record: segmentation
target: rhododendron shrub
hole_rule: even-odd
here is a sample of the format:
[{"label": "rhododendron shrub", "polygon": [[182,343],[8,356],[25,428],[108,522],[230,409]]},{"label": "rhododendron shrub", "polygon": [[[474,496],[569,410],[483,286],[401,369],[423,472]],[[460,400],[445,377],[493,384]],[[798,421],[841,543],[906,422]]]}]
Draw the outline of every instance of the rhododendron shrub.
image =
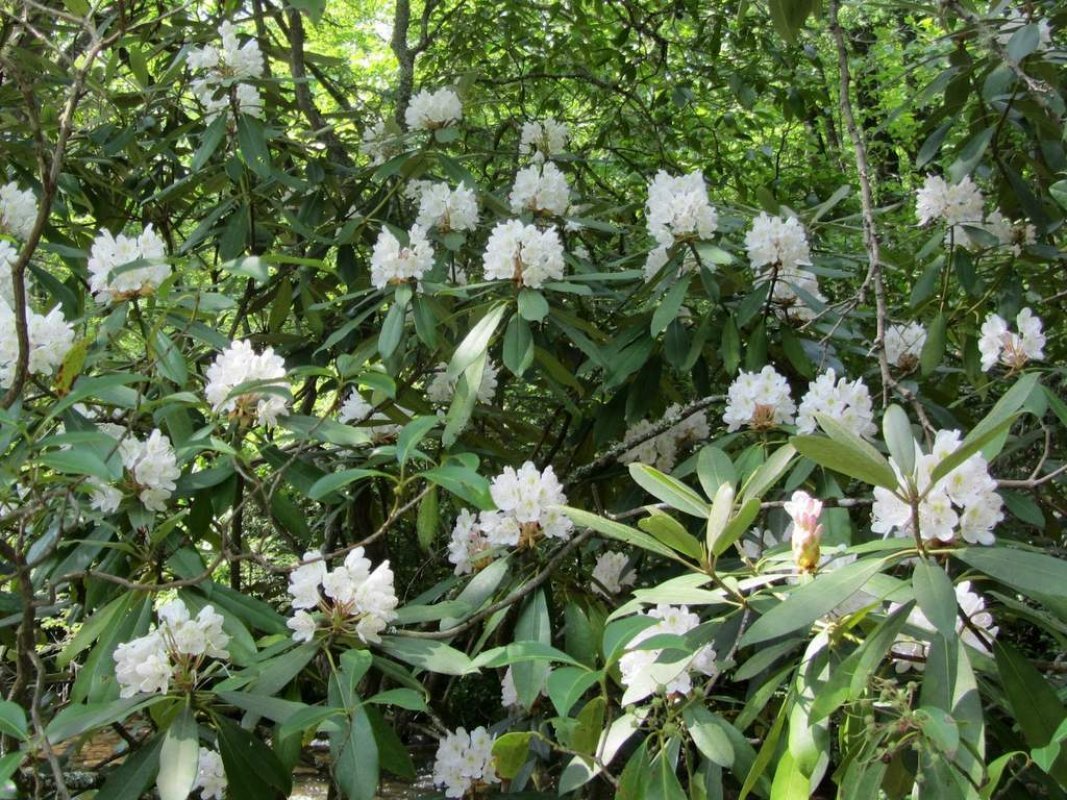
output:
[{"label": "rhododendron shrub", "polygon": [[4,12],[0,71],[0,595],[0,796],[262,800],[301,794],[295,777],[316,770],[336,797],[372,799],[391,781],[447,797],[1061,798],[1067,790],[1062,668],[1067,580],[1062,537],[1067,450],[1064,357],[1063,15],[1050,6],[750,4],[726,13],[693,3],[558,4],[480,3],[369,4],[306,2],[285,5],[16,3]]}]

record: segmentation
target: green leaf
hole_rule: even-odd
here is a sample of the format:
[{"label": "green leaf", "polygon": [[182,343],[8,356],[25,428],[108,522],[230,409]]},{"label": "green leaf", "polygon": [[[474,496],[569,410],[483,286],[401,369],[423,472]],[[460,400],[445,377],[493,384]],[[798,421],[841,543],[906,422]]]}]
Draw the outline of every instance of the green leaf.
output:
[{"label": "green leaf", "polygon": [[163,735],[156,735],[127,756],[119,767],[109,774],[94,800],[139,800],[156,778],[158,774],[161,750],[164,739]]},{"label": "green leaf", "polygon": [[714,497],[720,485],[724,483],[736,484],[738,479],[737,472],[730,457],[721,449],[712,445],[707,445],[699,451],[697,462],[697,473],[701,486],[708,497]]},{"label": "green leaf", "polygon": [[549,675],[546,682],[549,697],[559,716],[566,717],[582,695],[592,686],[598,682],[600,673],[577,667],[565,666],[553,670]]},{"label": "green leaf", "polygon": [[666,329],[670,322],[677,318],[679,309],[685,299],[689,284],[688,280],[684,275],[666,292],[653,313],[650,324],[650,335],[654,337]]},{"label": "green leaf", "polygon": [[219,691],[216,696],[223,701],[243,710],[260,717],[264,717],[278,723],[284,723],[294,715],[308,708],[306,704],[265,695],[242,691]]},{"label": "green leaf", "polygon": [[165,732],[160,753],[159,768],[156,781],[156,786],[161,800],[187,800],[196,780],[198,770],[199,750],[199,731],[193,712],[187,705],[181,710]]},{"label": "green leaf", "polygon": [[682,712],[685,723],[692,739],[698,750],[713,763],[727,769],[732,769],[735,761],[735,753],[730,737],[724,728],[728,723],[701,705],[690,705]]},{"label": "green leaf", "polygon": [[1001,682],[1009,705],[1029,746],[1033,748],[1045,746],[1052,740],[1067,715],[1067,711],[1054,690],[1036,668],[1021,654],[1008,643],[997,640],[994,645],[994,653]]},{"label": "green leaf", "polygon": [[527,731],[507,732],[495,740],[492,747],[493,761],[497,775],[506,780],[512,780],[526,762],[529,750],[529,746],[534,734]]},{"label": "green leaf", "polygon": [[406,463],[412,452],[432,429],[440,422],[436,416],[420,416],[413,419],[402,428],[397,438],[397,461],[402,466]]},{"label": "green leaf", "polygon": [[449,379],[456,380],[480,357],[486,353],[489,344],[507,309],[507,305],[502,303],[494,306],[478,321],[456,349],[449,363],[446,373]]},{"label": "green leaf", "polygon": [[915,566],[912,578],[912,584],[919,607],[938,632],[948,639],[952,638],[955,633],[957,601],[951,580],[944,570],[928,559],[920,559]]},{"label": "green leaf", "polygon": [[682,482],[647,465],[639,463],[633,463],[628,466],[631,477],[644,489],[659,500],[682,512],[702,519],[706,519],[711,507],[694,491]]},{"label": "green leaf", "polygon": [[791,800],[811,796],[811,781],[803,772],[790,750],[787,748],[782,754],[775,769],[770,796],[770,800]]},{"label": "green leaf", "polygon": [[955,758],[960,742],[960,735],[959,728],[952,715],[942,709],[935,707],[923,706],[916,710],[914,715],[922,731],[933,744],[950,759]]},{"label": "green leaf", "polygon": [[784,475],[797,451],[792,445],[786,444],[779,448],[754,471],[745,482],[742,488],[741,496],[746,501],[751,498],[762,498],[767,491]]},{"label": "green leaf", "polygon": [[190,172],[199,172],[218,148],[222,141],[226,132],[228,121],[226,114],[220,114],[208,127],[203,134],[199,145],[190,165]]},{"label": "green leaf", "polygon": [[381,649],[390,656],[398,660],[431,672],[452,675],[463,675],[474,671],[469,657],[464,653],[440,641],[427,639],[406,638],[401,636],[383,636],[380,645]]},{"label": "green leaf", "polygon": [[850,444],[825,437],[810,435],[798,435],[790,438],[790,444],[802,455],[824,467],[869,484],[893,490],[897,489],[897,479],[890,466],[882,457],[872,458],[865,449],[855,447]]},{"label": "green leaf", "polygon": [[40,458],[40,464],[62,473],[95,477],[107,483],[111,483],[121,475],[120,467],[111,468],[95,453],[85,448],[73,448],[66,450],[57,450],[44,453]]},{"label": "green leaf", "polygon": [[717,555],[725,551],[732,542],[723,545],[723,535],[726,531],[734,506],[735,492],[732,483],[723,483],[719,487],[714,496],[711,508],[707,518],[706,533],[706,545],[708,552]]},{"label": "green leaf", "polygon": [[263,124],[259,119],[247,114],[240,114],[237,123],[237,133],[239,148],[246,164],[258,177],[266,179],[271,176],[271,162]]},{"label": "green leaf", "polygon": [[227,797],[231,800],[281,800],[289,795],[292,788],[290,772],[285,769],[273,752],[260,738],[238,726],[226,718],[218,717],[216,723],[219,750],[228,781]]},{"label": "green leaf", "polygon": [[532,322],[540,322],[549,314],[549,305],[541,291],[525,287],[519,291],[517,302],[519,315],[522,319]]},{"label": "green leaf", "polygon": [[438,490],[437,485],[429,485],[425,495],[419,504],[416,522],[416,529],[419,546],[424,552],[428,552],[432,549],[437,533],[440,521]]},{"label": "green leaf", "polygon": [[51,744],[56,744],[79,735],[92,729],[109,725],[113,722],[120,721],[135,713],[164,699],[161,694],[150,698],[136,697],[121,699],[107,703],[79,704],[68,706],[59,712],[46,727],[46,737]]},{"label": "green leaf", "polygon": [[390,307],[383,322],[378,339],[378,350],[383,359],[389,359],[397,349],[403,337],[404,327],[405,309],[398,303],[394,302]]},{"label": "green leaf", "polygon": [[26,741],[28,733],[27,722],[25,712],[19,705],[11,701],[0,700],[0,734],[12,737],[21,741]]},{"label": "green leaf", "polygon": [[184,385],[188,377],[188,370],[182,353],[171,339],[161,330],[156,330],[153,340],[153,348],[155,352],[156,364],[163,376],[180,387]]},{"label": "green leaf", "polygon": [[334,757],[331,767],[336,781],[346,797],[352,800],[375,800],[379,781],[379,753],[373,730],[368,716],[361,706],[356,706],[347,724],[331,737],[331,747]]},{"label": "green leaf", "polygon": [[638,526],[672,549],[700,563],[703,557],[703,552],[699,543],[694,536],[687,531],[684,526],[668,514],[656,508],[650,508],[648,517],[642,519],[638,522]]},{"label": "green leaf", "polygon": [[365,702],[369,704],[388,705],[414,711],[427,712],[428,708],[425,696],[421,693],[409,688],[394,688],[376,694],[368,698]]},{"label": "green leaf", "polygon": [[945,352],[948,320],[944,313],[939,313],[930,325],[926,339],[921,350],[919,363],[921,376],[928,377],[941,362]]},{"label": "green leaf", "polygon": [[533,339],[528,322],[519,315],[515,315],[510,320],[505,331],[502,353],[504,365],[517,377],[521,377],[533,362],[535,353]]},{"label": "green leaf", "polygon": [[915,465],[915,441],[910,422],[905,411],[895,404],[890,404],[885,410],[882,423],[883,436],[891,456],[905,476],[913,474]]},{"label": "green leaf", "polygon": [[644,797],[648,800],[686,800],[686,795],[678,778],[673,764],[665,748],[658,753],[652,764],[650,778],[646,786]]},{"label": "green leaf", "polygon": [[807,629],[818,619],[827,614],[864,587],[871,578],[885,568],[887,561],[880,559],[863,559],[819,575],[814,580],[793,590],[785,600],[757,619],[741,639],[741,646],[746,646],[780,637],[798,630]]},{"label": "green leaf", "polygon": [[957,548],[952,555],[971,567],[980,571],[1028,596],[1043,595],[1060,599],[1067,599],[1067,563],[1062,559],[1039,553],[1002,546]]},{"label": "green leaf", "polygon": [[[551,645],[552,630],[546,597],[543,590],[538,590],[528,597],[519,614],[513,634],[515,643],[536,642],[546,645]],[[523,707],[529,710],[544,688],[550,665],[544,661],[525,661],[513,664],[512,668],[516,694]]]},{"label": "green leaf", "polygon": [[324,476],[313,483],[308,492],[308,497],[313,500],[321,500],[341,488],[355,481],[373,477],[389,477],[384,473],[378,470],[359,468],[353,468]]},{"label": "green leaf", "polygon": [[576,525],[589,528],[605,536],[649,551],[671,559],[678,560],[675,552],[653,537],[638,530],[617,522],[612,521],[586,511],[564,506],[563,511]]}]

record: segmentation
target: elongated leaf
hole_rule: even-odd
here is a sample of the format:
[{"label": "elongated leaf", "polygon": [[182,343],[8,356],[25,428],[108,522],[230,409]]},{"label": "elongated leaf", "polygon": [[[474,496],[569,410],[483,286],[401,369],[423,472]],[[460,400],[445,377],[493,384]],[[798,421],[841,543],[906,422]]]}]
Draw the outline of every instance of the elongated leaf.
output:
[{"label": "elongated leaf", "polygon": [[1067,599],[1067,561],[1040,553],[1001,546],[987,548],[983,547],[959,548],[952,555],[970,566],[1027,595],[1044,595],[1060,599]]},{"label": "elongated leaf", "polygon": [[165,733],[160,753],[160,760],[156,783],[157,790],[161,800],[186,800],[196,780],[198,770],[199,740],[198,727],[192,710],[187,706],[180,711]]},{"label": "elongated leaf", "polygon": [[366,712],[358,705],[353,711],[349,723],[331,737],[332,743],[340,740],[341,746],[331,748],[334,752],[334,759],[331,766],[337,783],[346,797],[352,800],[375,800],[379,779],[379,753],[372,727]]},{"label": "elongated leaf", "polygon": [[915,460],[915,441],[907,415],[898,405],[889,405],[884,412],[882,426],[884,439],[892,457],[905,475],[910,475],[914,472]]},{"label": "elongated leaf", "polygon": [[648,516],[638,522],[639,527],[652,535],[661,542],[676,551],[691,558],[699,563],[703,557],[703,553],[699,543],[694,536],[687,531],[683,525],[669,515],[657,509],[653,508]]},{"label": "elongated leaf", "polygon": [[952,583],[945,571],[927,559],[921,559],[915,566],[912,579],[912,583],[918,605],[927,618],[941,634],[950,639],[955,633],[957,603]]},{"label": "elongated leaf", "polygon": [[228,799],[233,800],[280,800],[287,797],[292,788],[290,772],[285,769],[271,749],[259,738],[225,718],[218,718],[217,729],[219,749],[228,781]]},{"label": "elongated leaf", "polygon": [[605,536],[649,551],[668,558],[677,559],[677,556],[672,549],[663,544],[655,538],[638,530],[617,522],[612,521],[586,511],[565,506],[562,511],[577,525],[589,528]]},{"label": "elongated leaf", "polygon": [[794,590],[787,599],[756,620],[742,638],[741,646],[752,645],[810,627],[816,620],[827,614],[866,585],[869,580],[886,566],[886,561],[879,559],[865,559],[848,564],[830,572],[820,574],[811,582]]},{"label": "elongated leaf", "polygon": [[395,659],[432,672],[451,675],[463,675],[473,671],[470,658],[464,653],[440,641],[427,639],[406,638],[401,636],[384,636],[380,645],[382,650]]},{"label": "elongated leaf", "polygon": [[421,442],[425,437],[439,422],[437,416],[420,416],[405,425],[399,434],[397,440],[397,461],[402,466],[406,463],[412,452]]},{"label": "elongated leaf", "polygon": [[157,734],[136,750],[128,755],[120,766],[109,775],[93,800],[139,800],[157,777],[160,761],[160,755],[164,737]]},{"label": "elongated leaf", "polygon": [[25,711],[17,704],[11,701],[0,700],[0,734],[12,737],[21,741],[26,741],[28,728]]},{"label": "elongated leaf", "polygon": [[314,500],[321,500],[341,488],[356,481],[372,477],[389,477],[384,473],[377,470],[358,468],[353,468],[324,476],[313,483],[308,492],[308,496]]},{"label": "elongated leaf", "polygon": [[792,445],[787,444],[779,448],[749,476],[742,489],[742,497],[746,499],[753,498],[760,498],[784,475],[797,451]]},{"label": "elongated leaf", "polygon": [[897,479],[888,463],[882,457],[876,460],[869,457],[864,451],[826,437],[811,435],[799,435],[790,438],[790,442],[800,454],[824,467],[869,484],[890,489],[897,488]]},{"label": "elongated leaf", "polygon": [[491,339],[502,319],[507,309],[506,304],[499,304],[490,309],[471,330],[456,349],[449,363],[446,375],[452,380],[458,380],[459,376],[479,357],[485,354]]},{"label": "elongated leaf", "polygon": [[[515,626],[514,637],[517,643],[536,642],[550,646],[552,632],[547,603],[543,590],[538,590],[528,598],[521,611]],[[549,668],[548,662],[540,661],[522,661],[512,666],[515,687],[518,698],[523,707],[529,710],[544,688]]]},{"label": "elongated leaf", "polygon": [[681,512],[706,520],[711,507],[693,490],[680,481],[645,464],[634,463],[629,466],[629,472],[634,481],[655,497]]}]

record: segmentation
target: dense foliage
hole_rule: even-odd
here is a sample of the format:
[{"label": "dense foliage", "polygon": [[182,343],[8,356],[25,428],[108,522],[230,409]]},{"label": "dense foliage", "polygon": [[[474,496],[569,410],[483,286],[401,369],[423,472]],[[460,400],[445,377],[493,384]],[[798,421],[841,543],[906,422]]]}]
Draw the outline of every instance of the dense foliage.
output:
[{"label": "dense foliage", "polygon": [[[445,796],[976,798],[1064,797],[1067,792],[1063,684],[1067,615],[1063,227],[1067,206],[1063,8],[1055,4],[739,2],[395,2],[302,0],[215,4],[17,0],[0,8],[0,714],[0,796],[259,800],[286,796],[313,740],[326,740],[334,796],[373,798],[384,773],[411,780],[422,771]],[[112,755],[88,762],[83,751],[107,732],[122,740]]]}]

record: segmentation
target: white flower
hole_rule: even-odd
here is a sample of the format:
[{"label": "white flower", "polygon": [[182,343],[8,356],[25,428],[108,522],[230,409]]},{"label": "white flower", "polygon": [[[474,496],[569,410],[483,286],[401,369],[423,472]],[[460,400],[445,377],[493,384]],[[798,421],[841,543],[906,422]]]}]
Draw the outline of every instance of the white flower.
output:
[{"label": "white flower", "polygon": [[[278,417],[287,414],[289,398],[275,392],[283,388],[288,393],[287,375],[283,359],[269,347],[261,354],[256,353],[249,342],[237,339],[206,369],[206,398],[216,412],[224,412],[245,422],[253,417],[261,424],[274,426]],[[250,382],[266,385],[275,391],[263,391],[259,385],[235,396],[231,396],[235,388]]]},{"label": "white flower", "polygon": [[456,575],[468,574],[486,563],[484,554],[493,546],[488,540],[478,519],[468,509],[462,509],[457,516],[448,547],[448,561],[456,566],[454,570]]},{"label": "white flower", "polygon": [[[955,630],[965,644],[985,654],[991,654],[988,641],[996,639],[999,630],[992,616],[985,608],[984,598],[974,590],[970,581],[964,581],[954,587],[957,605],[973,626],[979,629],[985,637],[980,637],[957,616]],[[896,671],[901,674],[911,669],[921,672],[925,670],[925,659],[927,655],[927,643],[914,639],[909,634],[901,633],[892,647]],[[931,634],[937,630],[917,605],[908,615],[907,624]],[[899,608],[899,604],[891,604],[890,613]]]},{"label": "white flower", "polygon": [[[371,420],[376,408],[371,404],[356,390],[352,390],[340,408],[337,419],[344,423],[359,423]],[[376,424],[363,426],[374,441],[378,442],[391,440],[396,437],[402,426],[394,423],[383,415],[378,415],[374,421],[383,420],[382,424]],[[409,417],[413,416],[412,412],[397,405],[397,409]]]},{"label": "white flower", "polygon": [[381,289],[392,283],[402,283],[412,280],[417,281],[433,267],[434,254],[432,245],[428,240],[424,229],[416,225],[408,232],[408,244],[404,247],[389,229],[385,228],[380,232],[371,256],[371,281],[375,287]]},{"label": "white flower", "polygon": [[343,564],[322,576],[322,585],[324,594],[345,610],[355,622],[355,632],[364,642],[373,643],[380,641],[380,633],[396,616],[395,610],[398,604],[394,586],[394,576],[386,560],[371,571],[371,561],[364,556],[364,547],[358,547],[348,553]]},{"label": "white flower", "polygon": [[[166,510],[166,503],[176,487],[175,482],[180,475],[175,453],[168,437],[155,428],[147,440],[141,441],[119,426],[103,423],[97,428],[119,440],[118,450],[128,477],[133,484],[143,505],[149,510],[158,512]],[[117,502],[121,501],[122,493],[111,487],[100,486],[93,501],[94,506],[110,513],[117,509]]]},{"label": "white flower", "polygon": [[454,732],[449,732],[440,743],[436,753],[433,771],[433,783],[444,787],[446,797],[461,798],[477,786],[498,783],[493,763],[492,748],[495,738],[483,727],[478,727],[468,734],[465,728],[460,727]]},{"label": "white flower", "polygon": [[506,708],[514,708],[520,706],[520,702],[514,680],[514,676],[512,667],[508,665],[501,683],[501,704]]},{"label": "white flower", "polygon": [[873,420],[873,405],[869,390],[861,379],[850,382],[844,377],[836,381],[835,371],[831,368],[811,383],[799,406],[796,422],[798,433],[813,433],[817,426],[815,414],[820,413],[832,417],[849,431],[860,437],[872,438],[878,432]]},{"label": "white flower", "polygon": [[169,690],[172,668],[162,634],[158,629],[146,635],[118,645],[114,652],[116,679],[120,687],[120,698],[128,698],[140,693],[165,693]]},{"label": "white flower", "polygon": [[[670,246],[659,245],[648,252],[643,269],[644,281],[650,282],[670,260]],[[690,248],[687,246],[677,270],[679,276],[694,274],[698,271],[701,263]]]},{"label": "white flower", "polygon": [[[985,222],[981,227],[995,238],[1001,247],[1010,247],[1013,255],[1020,256],[1024,247],[1036,244],[1036,229],[1034,225],[1021,221],[1013,222],[1005,217],[1000,210],[996,209],[987,216]],[[958,243],[970,250],[978,249],[981,243],[968,231],[964,229],[964,235]]]},{"label": "white flower", "polygon": [[521,525],[536,524],[544,535],[550,538],[570,539],[574,524],[564,515],[549,507],[566,505],[566,497],[551,465],[539,472],[532,461],[527,461],[517,471],[511,467],[505,467],[502,473],[495,477],[490,486],[490,493],[499,510],[513,517]]},{"label": "white flower", "polygon": [[25,240],[29,237],[36,219],[38,211],[36,199],[32,191],[28,190],[21,190],[16,183],[10,182],[0,187],[0,232]]},{"label": "white flower", "polygon": [[723,419],[731,432],[745,425],[759,431],[779,425],[792,423],[797,408],[790,395],[790,389],[785,377],[781,375],[770,365],[766,365],[759,373],[742,371],[729,387],[727,403]]},{"label": "white flower", "polygon": [[264,75],[264,61],[258,43],[254,38],[249,40],[243,45],[239,44],[236,27],[227,19],[218,27],[222,43],[221,49],[211,44],[190,51],[187,59],[190,67],[195,70],[207,70],[215,81],[230,79],[243,80],[259,78]]},{"label": "white flower", "polygon": [[12,269],[18,257],[18,249],[5,239],[0,239],[0,300],[6,302],[9,307],[13,308],[15,304]]},{"label": "white flower", "polygon": [[1003,318],[995,314],[990,314],[982,325],[979,346],[983,371],[990,371],[998,362],[1014,370],[1021,369],[1028,361],[1044,359],[1043,347],[1046,341],[1040,318],[1036,317],[1029,308],[1023,308],[1016,317],[1016,325],[1019,333],[1012,333]]},{"label": "white flower", "polygon": [[369,157],[373,166],[380,165],[400,152],[400,132],[398,128],[394,130],[385,122],[380,120],[363,130],[360,153]]},{"label": "white flower", "polygon": [[291,618],[287,622],[287,627],[293,631],[292,637],[295,642],[311,642],[317,628],[317,624],[313,616],[305,610],[297,610]]},{"label": "white flower", "polygon": [[[432,403],[443,404],[450,403],[454,395],[458,379],[450,379],[447,373],[447,364],[442,362],[438,366],[433,378],[427,387],[426,392],[427,397]],[[483,369],[476,400],[480,403],[491,403],[496,392],[498,371],[492,361],[487,360]]]},{"label": "white flower", "polygon": [[205,79],[196,79],[191,82],[191,89],[196,99],[204,107],[206,121],[211,122],[221,113],[225,112],[230,119],[234,119],[234,112],[259,118],[263,117],[263,101],[258,87],[247,83],[239,83],[227,86]]},{"label": "white flower", "polygon": [[193,793],[199,789],[202,800],[223,800],[227,785],[227,781],[220,753],[200,746],[198,754],[198,766],[196,780],[192,789]]},{"label": "white flower", "polygon": [[90,499],[91,507],[105,514],[111,514],[117,512],[123,499],[123,493],[118,489],[110,485],[98,483],[92,483],[93,492]]},{"label": "white flower", "polygon": [[925,328],[918,322],[912,322],[905,324],[892,324],[885,329],[884,346],[888,363],[904,370],[913,370],[918,363],[927,335]]},{"label": "white flower", "polygon": [[474,230],[477,224],[479,213],[476,191],[465,184],[460,184],[454,191],[444,182],[417,181],[410,188],[407,194],[419,200],[419,208],[415,226],[425,229],[435,228],[441,232]]},{"label": "white flower", "polygon": [[309,609],[317,606],[320,600],[319,591],[323,580],[327,573],[327,566],[318,553],[314,551],[307,551],[303,557],[303,563],[289,574],[289,592],[292,599],[291,606],[296,609]]},{"label": "white flower", "polygon": [[920,226],[934,220],[942,220],[951,228],[965,224],[980,225],[983,219],[984,199],[980,191],[968,175],[957,184],[950,185],[940,176],[928,175],[923,186],[917,191],[916,210]]},{"label": "white flower", "polygon": [[543,231],[532,225],[524,225],[519,219],[498,223],[491,233],[485,250],[483,266],[486,279],[512,280],[519,284],[533,288],[540,288],[547,280],[560,279],[564,273],[564,251],[556,227],[550,227]]},{"label": "white flower", "polygon": [[223,630],[224,619],[210,604],[203,607],[194,619],[192,618],[184,602],[179,599],[169,602],[158,609],[157,614],[160,622],[158,631],[162,636],[169,651],[175,654],[194,656],[208,656],[221,659],[229,659],[229,654],[226,648],[230,638]]},{"label": "white flower", "polygon": [[820,544],[823,527],[819,522],[823,502],[812,497],[803,491],[799,490],[794,492],[790,500],[784,504],[784,509],[792,520],[791,547],[795,564],[803,571],[814,571],[820,563]]},{"label": "white flower", "polygon": [[405,112],[405,120],[409,130],[433,130],[445,127],[459,121],[462,116],[462,104],[456,92],[449,88],[443,88],[433,92],[423,90],[412,97]]},{"label": "white flower", "polygon": [[[149,223],[140,235],[131,238],[121,234],[116,238],[107,230],[102,231],[94,241],[88,262],[90,278],[90,289],[97,298],[112,301],[153,294],[156,290],[171,274],[171,266],[164,261],[166,255],[164,242]],[[148,262],[143,266],[123,269],[113,275],[113,271],[138,261]]]},{"label": "white flower", "polygon": [[[62,363],[73,344],[74,334],[72,326],[64,319],[60,307],[56,306],[45,316],[27,309],[28,334],[30,349],[28,356],[28,373],[45,376],[52,374]],[[18,356],[18,345],[14,311],[4,302],[0,302],[0,386],[8,386],[14,377]]]},{"label": "white flower", "polygon": [[599,555],[591,576],[594,581],[594,590],[606,596],[620,593],[624,587],[633,585],[636,581],[636,575],[631,569],[623,576],[623,571],[630,559],[623,553],[612,551],[608,551]]},{"label": "white flower", "polygon": [[807,270],[781,268],[775,273],[771,271],[765,272],[757,278],[757,283],[773,280],[772,299],[780,316],[787,319],[791,318],[801,321],[807,321],[814,318],[816,309],[811,306],[812,301],[820,305],[825,304],[826,299],[820,290],[817,277]]},{"label": "white flower", "polygon": [[809,246],[804,228],[795,217],[771,217],[762,211],[752,222],[752,226],[744,238],[751,266],[755,270],[765,267],[777,268],[792,272],[801,266],[811,265]]},{"label": "white flower", "polygon": [[[638,443],[621,456],[622,463],[638,462],[650,465],[664,472],[669,472],[675,465],[678,452],[688,446],[705,440],[711,435],[705,411],[697,411],[654,437],[649,438],[649,433],[655,426],[647,420],[642,420],[627,431],[624,438],[624,444]],[[680,404],[673,404],[664,412],[663,419],[667,419],[677,416],[681,410]]]},{"label": "white flower", "polygon": [[705,645],[684,660],[676,674],[663,682],[655,667],[663,649],[635,649],[643,642],[661,634],[683,635],[700,625],[700,618],[685,605],[675,606],[660,604],[647,612],[647,616],[657,620],[655,624],[639,632],[629,643],[629,649],[621,658],[619,664],[622,682],[627,688],[624,703],[637,702],[655,692],[663,691],[667,694],[688,694],[692,688],[691,672],[695,671],[710,676],[717,675],[716,653],[711,645]]},{"label": "white flower", "polygon": [[567,211],[570,200],[570,188],[565,176],[554,163],[548,162],[541,165],[532,165],[522,169],[517,173],[509,199],[510,206],[513,213],[520,214],[526,211],[541,214],[563,216]]},{"label": "white flower", "polygon": [[522,127],[520,139],[520,154],[527,155],[532,155],[534,160],[538,161],[549,158],[564,152],[570,136],[567,126],[553,118],[543,120],[525,122]]},{"label": "white flower", "polygon": [[716,232],[718,224],[717,212],[709,202],[702,172],[698,170],[683,176],[672,176],[661,169],[648,185],[648,198],[646,204],[646,221],[649,233],[659,244],[668,246],[680,241],[691,241],[697,239],[708,239]]},{"label": "white flower", "polygon": [[[943,430],[937,432],[931,454],[926,454],[915,444],[915,472],[911,478],[920,494],[925,494],[918,507],[919,527],[922,539],[926,541],[953,542],[958,538],[973,544],[993,545],[995,539],[993,529],[1002,518],[1002,499],[996,491],[996,482],[989,474],[987,462],[980,453],[972,455],[931,487],[931,475],[935,467],[959,447],[962,439],[957,431]],[[875,487],[871,526],[873,532],[885,535],[914,536],[914,529],[911,505],[883,487]],[[907,482],[895,460],[889,460],[898,478],[900,494],[906,494]]]}]

